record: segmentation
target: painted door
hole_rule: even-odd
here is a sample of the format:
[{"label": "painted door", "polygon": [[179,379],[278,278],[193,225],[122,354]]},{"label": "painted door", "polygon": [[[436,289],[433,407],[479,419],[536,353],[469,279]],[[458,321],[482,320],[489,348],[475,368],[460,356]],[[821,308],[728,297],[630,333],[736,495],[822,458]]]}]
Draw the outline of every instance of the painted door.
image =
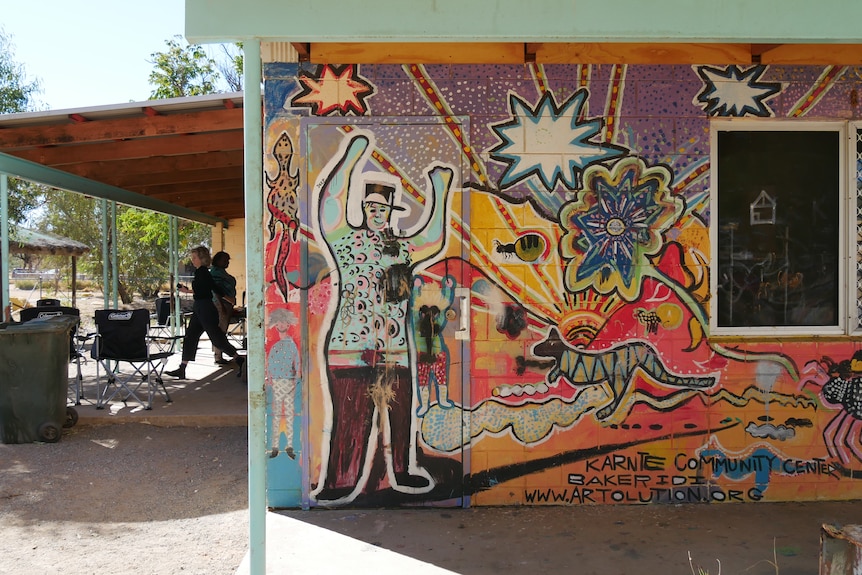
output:
[{"label": "painted door", "polygon": [[303,312],[306,395],[308,479],[304,502],[311,506],[461,505],[465,454],[463,406],[468,405],[466,345],[470,333],[468,289],[472,282],[465,261],[466,248],[464,219],[469,204],[460,184],[462,149],[467,146],[464,123],[400,118],[350,120],[303,119],[301,132],[306,175],[309,236],[301,267],[306,288]]}]

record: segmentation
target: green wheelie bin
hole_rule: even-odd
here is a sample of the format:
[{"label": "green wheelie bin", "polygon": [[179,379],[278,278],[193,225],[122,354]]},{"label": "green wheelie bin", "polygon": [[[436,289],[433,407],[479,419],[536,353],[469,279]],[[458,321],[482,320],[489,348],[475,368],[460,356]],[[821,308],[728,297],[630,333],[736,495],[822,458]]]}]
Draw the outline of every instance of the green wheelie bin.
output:
[{"label": "green wheelie bin", "polygon": [[68,369],[70,357],[70,334],[79,321],[77,317],[60,315],[38,319],[19,324],[0,323],[0,442],[7,444],[36,442],[56,442],[60,440],[63,427],[67,427],[69,422],[77,419],[77,413],[69,413],[75,408],[67,407]]}]

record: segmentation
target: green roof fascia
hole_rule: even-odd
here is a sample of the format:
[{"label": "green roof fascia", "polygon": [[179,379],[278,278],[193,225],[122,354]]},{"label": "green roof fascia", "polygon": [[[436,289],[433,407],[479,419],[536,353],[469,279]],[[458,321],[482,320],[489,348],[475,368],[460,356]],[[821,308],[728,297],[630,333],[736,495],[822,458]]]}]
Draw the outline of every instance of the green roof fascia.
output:
[{"label": "green roof fascia", "polygon": [[241,6],[234,0],[185,0],[185,37],[192,43],[228,42],[249,39],[276,42],[638,42],[652,43],[683,42],[708,43],[862,43],[862,0],[651,0],[469,0],[245,0]]},{"label": "green roof fascia", "polygon": [[225,219],[219,218],[130,191],[42,165],[0,152],[0,172],[37,183],[137,207],[146,209],[212,225],[220,223],[227,227],[229,222]]}]

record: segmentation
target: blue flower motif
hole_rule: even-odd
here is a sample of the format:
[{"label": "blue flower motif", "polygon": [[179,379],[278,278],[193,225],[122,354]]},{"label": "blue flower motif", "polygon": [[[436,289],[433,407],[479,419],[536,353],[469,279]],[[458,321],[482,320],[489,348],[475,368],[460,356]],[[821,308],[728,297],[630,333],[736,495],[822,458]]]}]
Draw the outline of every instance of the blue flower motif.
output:
[{"label": "blue flower motif", "polygon": [[566,286],[573,294],[589,287],[602,294],[617,293],[626,301],[634,301],[639,297],[644,269],[651,265],[648,257],[659,253],[664,243],[664,232],[671,227],[684,211],[684,199],[672,194],[669,187],[672,176],[665,166],[647,167],[640,158],[630,157],[616,163],[612,170],[600,165],[591,166],[584,173],[584,189],[579,191],[576,199],[564,205],[560,213],[560,225],[567,231],[561,240],[560,248],[562,257],[567,260]]}]

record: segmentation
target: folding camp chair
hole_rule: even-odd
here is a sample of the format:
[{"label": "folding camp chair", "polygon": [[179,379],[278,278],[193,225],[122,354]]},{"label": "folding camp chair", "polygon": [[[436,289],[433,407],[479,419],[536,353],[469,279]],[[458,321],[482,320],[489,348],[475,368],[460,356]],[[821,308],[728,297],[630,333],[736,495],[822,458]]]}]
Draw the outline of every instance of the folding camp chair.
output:
[{"label": "folding camp chair", "polygon": [[155,326],[152,326],[151,329],[170,329],[171,313],[170,297],[157,297],[154,302],[155,313],[151,316],[151,320],[155,320]]},{"label": "folding camp chair", "polygon": [[[162,394],[167,402],[171,400],[162,380],[162,375],[169,357],[174,354],[175,343],[180,337],[154,337],[149,334],[150,322],[149,313],[146,309],[124,310],[95,310],[96,338],[92,348],[92,357],[97,360],[97,375],[98,395],[96,408],[100,409],[117,396],[126,404],[130,399],[136,401],[147,410],[151,409],[156,392]],[[170,349],[164,350],[158,348],[154,339],[171,341]],[[145,383],[147,392],[146,402],[139,396],[138,391]],[[120,364],[128,364],[131,371],[126,373],[120,371]],[[100,367],[104,369],[106,380],[102,382]]]},{"label": "folding camp chair", "polygon": [[247,346],[247,340],[246,323],[247,319],[246,306],[246,295],[243,291],[242,300],[242,307],[235,306],[230,317],[226,335],[231,343],[236,347],[244,350]]},{"label": "folding camp chair", "polygon": [[[78,324],[73,329],[70,336],[70,362],[76,363],[76,372],[73,389],[75,405],[80,405],[83,397],[81,361],[85,358],[83,354],[86,343],[92,336],[82,335],[77,334]],[[65,315],[80,318],[80,311],[76,308],[54,305],[43,304],[37,307],[21,309],[20,318],[22,322],[26,322],[41,318]]]},{"label": "folding camp chair", "polygon": [[174,344],[175,338],[178,338],[183,333],[184,327],[184,317],[180,316],[179,325],[175,328],[170,297],[159,297],[155,299],[154,306],[155,311],[150,317],[151,321],[149,335],[153,338],[153,342],[158,346],[160,351],[169,351]]}]

